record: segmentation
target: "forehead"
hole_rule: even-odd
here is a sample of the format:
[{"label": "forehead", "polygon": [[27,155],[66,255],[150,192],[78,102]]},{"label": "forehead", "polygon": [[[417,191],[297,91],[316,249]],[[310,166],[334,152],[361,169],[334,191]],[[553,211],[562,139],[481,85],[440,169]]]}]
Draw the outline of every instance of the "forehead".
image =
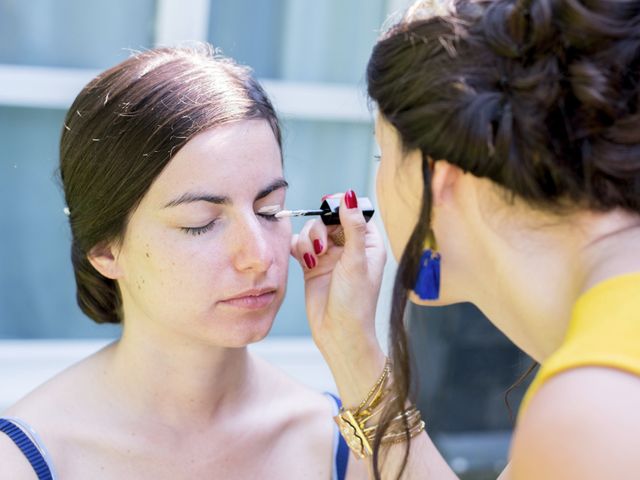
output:
[{"label": "forehead", "polygon": [[275,177],[282,176],[281,152],[270,124],[265,120],[246,120],[225,125],[208,130],[195,136],[176,154],[156,180],[149,193],[162,197],[182,192],[187,189],[209,190],[215,189],[218,194],[228,193],[236,187],[242,187],[248,190],[255,184],[255,188],[261,188]]}]

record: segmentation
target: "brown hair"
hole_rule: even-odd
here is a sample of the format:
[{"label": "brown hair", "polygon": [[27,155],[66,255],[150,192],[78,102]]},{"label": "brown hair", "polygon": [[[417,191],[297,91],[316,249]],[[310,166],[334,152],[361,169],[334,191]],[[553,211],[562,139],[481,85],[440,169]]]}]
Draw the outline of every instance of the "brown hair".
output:
[{"label": "brown hair", "polygon": [[154,181],[175,154],[192,138],[200,132],[228,123],[248,119],[266,119],[269,123],[280,146],[281,142],[280,126],[274,110],[263,89],[252,76],[249,69],[219,55],[208,44],[192,48],[160,48],[139,53],[97,76],[80,92],[67,113],[60,143],[60,171],[66,202],[69,209],[72,238],[71,255],[77,287],[77,301],[83,312],[98,323],[117,323],[121,321],[121,298],[116,282],[99,274],[87,259],[88,252],[99,244],[120,240],[124,234],[128,219]]},{"label": "brown hair", "polygon": [[[398,131],[405,149],[422,151],[424,192],[420,217],[399,263],[392,301],[390,344],[399,399],[383,416],[388,421],[393,409],[403,405],[411,393],[409,360],[404,318],[408,290],[414,287],[420,254],[430,229],[431,197],[429,159],[443,159],[478,177],[486,177],[534,207],[559,212],[571,207],[603,211],[619,208],[640,214],[640,0],[517,0],[478,1],[458,0],[451,13],[422,19],[406,18],[391,28],[374,47],[367,68],[368,92],[382,114]],[[376,478],[380,478],[377,464],[382,429],[375,444]],[[411,445],[407,443],[404,470]]]}]

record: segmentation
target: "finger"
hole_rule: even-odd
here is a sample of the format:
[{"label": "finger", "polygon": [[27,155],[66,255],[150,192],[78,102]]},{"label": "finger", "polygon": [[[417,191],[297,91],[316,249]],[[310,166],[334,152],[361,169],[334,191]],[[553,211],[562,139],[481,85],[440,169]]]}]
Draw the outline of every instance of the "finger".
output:
[{"label": "finger", "polygon": [[357,203],[357,196],[353,190],[349,190],[344,195],[341,201],[339,212],[340,222],[344,230],[345,242],[344,248],[346,256],[354,261],[358,259],[364,260],[366,243],[367,223]]},{"label": "finger", "polygon": [[322,202],[328,198],[340,197],[344,194],[340,192],[336,192],[336,193],[324,195],[321,199]]},{"label": "finger", "polygon": [[[330,240],[333,245],[341,247],[344,246],[344,236],[342,226],[338,225],[332,225],[328,227],[328,240]],[[321,200],[324,201],[329,198],[341,198],[345,195],[342,191],[337,193],[329,194],[323,196]]]},{"label": "finger", "polygon": [[296,242],[294,255],[303,267],[303,268],[312,269],[317,265],[317,259],[314,253],[314,248],[313,241],[311,237],[311,233],[314,223],[317,223],[317,220],[313,220],[306,222],[299,234]]},{"label": "finger", "polygon": [[382,276],[382,271],[386,262],[386,250],[384,240],[376,223],[380,220],[378,219],[367,223],[366,245],[367,257],[370,261],[370,265],[376,269]]},{"label": "finger", "polygon": [[326,227],[323,222],[316,220],[312,221],[314,222],[309,222],[310,224],[309,232],[308,233],[312,248],[315,255],[320,256],[326,252],[327,248],[327,244],[328,232]]},{"label": "finger", "polygon": [[293,234],[291,238],[290,253],[294,258],[298,259],[297,256],[297,244],[299,236],[298,234]]}]

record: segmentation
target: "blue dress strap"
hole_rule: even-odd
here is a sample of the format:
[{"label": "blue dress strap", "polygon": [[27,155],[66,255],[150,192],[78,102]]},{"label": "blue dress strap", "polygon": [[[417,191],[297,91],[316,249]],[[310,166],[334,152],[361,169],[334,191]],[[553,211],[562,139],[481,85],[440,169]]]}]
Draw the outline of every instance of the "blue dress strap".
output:
[{"label": "blue dress strap", "polygon": [[[334,466],[335,478],[338,480],[343,480],[346,478],[346,474],[349,457],[349,448],[346,442],[340,433],[336,424],[337,448],[335,448]],[[336,413],[342,407],[342,403],[339,397],[329,392],[325,393],[332,398],[336,405]]]},{"label": "blue dress strap", "polygon": [[29,437],[16,423],[8,419],[0,418],[0,431],[6,434],[16,445],[20,449],[31,465],[37,475],[38,480],[53,480],[52,472],[46,460],[35,443]]}]

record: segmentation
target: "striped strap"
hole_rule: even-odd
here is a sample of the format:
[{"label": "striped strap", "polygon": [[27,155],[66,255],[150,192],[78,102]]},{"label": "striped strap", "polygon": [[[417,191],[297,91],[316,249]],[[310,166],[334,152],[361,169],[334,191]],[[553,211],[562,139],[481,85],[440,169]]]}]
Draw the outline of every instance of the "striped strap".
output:
[{"label": "striped strap", "polygon": [[[344,480],[346,477],[346,473],[349,457],[349,448],[346,442],[341,434],[338,434],[338,443],[335,460],[337,475],[338,480]],[[328,392],[327,392],[334,400],[339,410],[342,406],[342,403],[339,397]]]},{"label": "striped strap", "polygon": [[53,480],[51,471],[46,461],[33,441],[15,424],[9,420],[0,418],[0,432],[3,432],[15,443],[25,456],[36,473],[39,480]]}]

